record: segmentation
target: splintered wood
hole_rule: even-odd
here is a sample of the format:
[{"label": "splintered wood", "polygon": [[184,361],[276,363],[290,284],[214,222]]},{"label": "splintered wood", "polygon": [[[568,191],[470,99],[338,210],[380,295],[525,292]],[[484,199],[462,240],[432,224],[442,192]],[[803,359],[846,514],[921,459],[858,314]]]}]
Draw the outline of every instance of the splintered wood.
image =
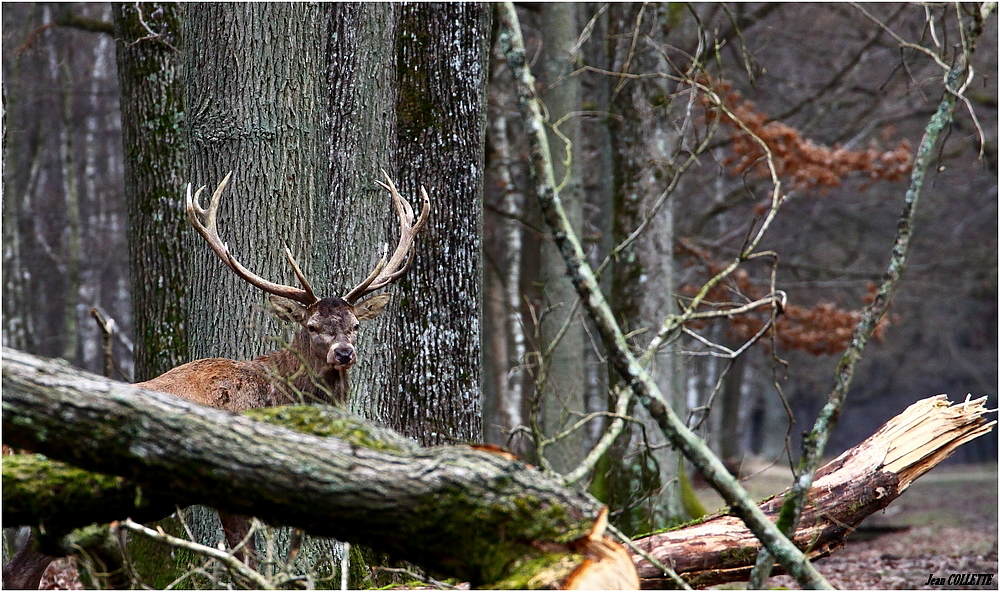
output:
[{"label": "splintered wood", "polygon": [[[952,404],[945,395],[937,395],[917,402],[889,421],[873,435],[818,470],[794,540],[813,559],[826,556],[844,544],[846,538],[863,519],[886,506],[895,499],[915,480],[952,454],[957,447],[992,430],[996,422],[984,420],[986,397]],[[719,514],[691,526],[637,540],[638,546],[685,578],[694,588],[747,579],[761,545],[737,516]],[[640,555],[632,555],[644,589],[671,586],[671,581]],[[775,520],[787,490],[761,503],[761,507],[768,516]]]}]

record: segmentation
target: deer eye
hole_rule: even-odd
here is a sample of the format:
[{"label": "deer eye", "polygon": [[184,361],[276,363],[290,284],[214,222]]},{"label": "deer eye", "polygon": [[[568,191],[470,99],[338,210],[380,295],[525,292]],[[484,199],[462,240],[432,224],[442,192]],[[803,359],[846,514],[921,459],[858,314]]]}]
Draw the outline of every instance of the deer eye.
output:
[{"label": "deer eye", "polygon": [[307,325],[307,330],[311,333],[316,333],[320,330],[314,325],[309,325],[308,327]]}]

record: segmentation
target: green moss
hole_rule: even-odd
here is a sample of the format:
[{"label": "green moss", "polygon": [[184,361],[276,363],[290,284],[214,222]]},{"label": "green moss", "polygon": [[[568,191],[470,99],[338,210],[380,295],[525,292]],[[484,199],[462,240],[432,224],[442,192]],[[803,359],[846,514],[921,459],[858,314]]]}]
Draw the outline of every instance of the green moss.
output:
[{"label": "green moss", "polygon": [[361,418],[339,409],[312,405],[290,406],[249,410],[243,413],[249,418],[320,437],[338,438],[356,446],[383,452],[400,454],[411,450],[416,445],[399,435],[377,427]]},{"label": "green moss", "polygon": [[720,553],[720,559],[723,564],[734,564],[738,565],[749,564],[753,564],[760,550],[756,547],[748,546],[746,547],[736,547],[724,551]]},{"label": "green moss", "polygon": [[[444,563],[445,570],[476,585],[499,581],[518,569],[524,559],[540,556],[537,542],[565,544],[586,535],[589,524],[579,524],[568,515],[564,507],[547,503],[532,495],[518,495],[504,491],[505,485],[502,481],[483,486],[493,493],[493,503],[484,503],[481,493],[455,490],[420,500],[414,520],[429,526],[428,530],[435,533],[433,541],[428,541],[427,547],[443,545],[447,541],[462,540],[463,551],[452,564]],[[476,557],[478,565],[470,569],[463,557]],[[517,533],[517,540],[502,540],[505,532]]]},{"label": "green moss", "polygon": [[65,463],[50,460],[41,454],[4,456],[2,463],[2,476],[5,486],[4,512],[5,518],[14,522],[24,522],[37,517],[41,522],[50,524],[50,534],[63,535],[66,531],[56,532],[58,523],[63,513],[69,511],[75,514],[87,512],[88,503],[96,496],[106,495],[106,491],[115,491],[127,489],[124,478],[89,472]]},{"label": "green moss", "polygon": [[583,555],[554,553],[535,554],[535,555],[517,562],[507,574],[501,579],[490,583],[488,587],[492,589],[535,589],[548,588],[553,580],[561,580],[568,576],[585,559]]},{"label": "green moss", "polygon": [[[204,558],[184,549],[168,547],[162,543],[138,534],[131,534],[127,550],[129,563],[140,580],[150,588],[160,590],[164,589],[178,578],[203,562]],[[189,538],[178,518],[172,517],[149,524],[149,528],[162,528],[164,532],[173,536],[185,539]],[[211,583],[202,576],[192,573],[192,577],[174,586],[184,589],[203,589],[211,587]]]}]

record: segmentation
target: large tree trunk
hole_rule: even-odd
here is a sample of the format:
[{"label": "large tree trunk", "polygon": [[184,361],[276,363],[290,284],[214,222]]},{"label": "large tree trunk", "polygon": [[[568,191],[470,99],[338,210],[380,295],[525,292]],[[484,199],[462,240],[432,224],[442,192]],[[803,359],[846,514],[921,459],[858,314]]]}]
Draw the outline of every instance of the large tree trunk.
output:
[{"label": "large tree trunk", "polygon": [[[600,581],[601,587],[634,584],[614,547],[602,538],[601,506],[586,494],[569,490],[533,467],[502,455],[461,446],[421,449],[400,436],[330,408],[305,407],[250,411],[250,416],[325,437],[302,433],[199,406],[159,392],[145,391],[12,350],[3,349],[3,431],[5,443],[34,449],[85,471],[30,457],[4,461],[4,522],[45,525],[50,538],[92,522],[130,515],[142,519],[172,510],[172,503],[205,503],[229,511],[255,514],[273,523],[295,525],[314,533],[359,542],[412,561],[443,574],[501,588],[572,584],[586,558],[599,559],[594,576],[620,578]],[[914,404],[865,441],[820,470],[795,542],[815,557],[833,551],[862,519],[889,504],[914,481],[965,442],[991,431],[994,423],[983,420],[985,399],[952,406],[942,394]],[[744,579],[760,545],[737,517],[721,514],[695,525],[639,540],[639,546],[697,585]],[[638,555],[633,558],[647,588],[663,584],[664,575]],[[761,504],[773,516],[784,497],[780,494]],[[87,474],[89,470],[118,477]]]},{"label": "large tree trunk", "polygon": [[[331,296],[316,263],[329,260],[331,251],[338,248],[325,201],[330,192],[328,155],[327,8],[317,4],[204,4],[187,6],[184,24],[185,54],[186,133],[191,163],[186,180],[212,191],[227,173],[233,172],[219,209],[219,232],[237,259],[254,272],[277,283],[298,285],[282,251],[287,246],[321,297]],[[188,233],[189,295],[187,313],[191,355],[195,358],[219,357],[246,360],[283,347],[290,337],[273,317],[263,293],[227,270],[196,233]],[[311,571],[310,565],[330,565],[329,558],[338,556],[340,546],[331,541],[308,541],[298,557],[298,568]],[[217,517],[199,507],[189,511],[188,522],[198,541],[214,544],[222,537]],[[271,532],[279,549],[288,544],[289,531]],[[267,547],[263,536],[257,537],[256,549]]]},{"label": "large tree trunk", "polygon": [[[308,277],[313,277],[313,259],[332,246],[327,228],[314,228],[315,201],[325,195],[329,186],[326,137],[327,119],[325,78],[327,18],[321,6],[302,4],[205,4],[188,5],[185,22],[186,125],[190,154],[190,181],[197,186],[208,185],[210,192],[227,173],[234,171],[219,210],[220,234],[236,258],[254,272],[275,282],[298,285],[281,251],[287,245]],[[190,232],[191,295],[188,312],[192,357],[252,358],[278,348],[266,338],[279,334],[261,292],[224,268],[198,235]]]},{"label": "large tree trunk", "polygon": [[[396,126],[395,109],[397,22],[397,9],[390,4],[370,3],[335,3],[326,5],[329,30],[326,76],[329,117],[328,167],[331,181],[327,198],[317,204],[316,223],[325,225],[332,244],[317,262],[317,278],[329,278],[335,295],[342,296],[365,277],[379,258],[383,243],[395,244],[398,235],[386,231],[397,221],[387,193],[374,183],[381,178],[380,168],[389,171],[396,182]],[[394,308],[391,302],[385,313],[365,325],[357,340],[358,362],[351,372],[351,407],[368,418],[379,418],[377,402],[387,393],[397,391],[398,377],[385,370],[393,358],[391,317]],[[418,248],[424,238],[424,232],[416,239]],[[401,295],[396,287],[394,301],[398,302]],[[405,194],[411,202],[416,203],[414,194]]]}]

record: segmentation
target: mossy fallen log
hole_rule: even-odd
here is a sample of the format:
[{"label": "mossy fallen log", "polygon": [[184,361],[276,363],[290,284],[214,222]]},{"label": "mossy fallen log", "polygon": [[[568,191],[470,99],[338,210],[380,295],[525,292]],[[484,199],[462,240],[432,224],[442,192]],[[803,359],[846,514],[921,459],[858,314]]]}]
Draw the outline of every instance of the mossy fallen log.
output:
[{"label": "mossy fallen log", "polygon": [[[618,546],[605,538],[599,518],[604,508],[586,493],[565,488],[557,478],[506,455],[463,445],[423,449],[358,419],[310,424],[302,418],[317,411],[276,410],[258,411],[254,415],[302,420],[301,429],[329,429],[339,437],[319,437],[194,404],[168,395],[101,378],[60,363],[5,349],[3,371],[3,439],[8,445],[28,449],[88,471],[125,478],[144,491],[157,490],[157,497],[207,505],[221,510],[255,516],[270,523],[296,526],[312,534],[358,543],[476,585],[488,585],[519,573],[537,587],[557,587],[569,578],[579,578],[581,569],[601,571],[610,562],[632,578],[618,584],[625,587],[639,584],[626,554],[611,552]],[[50,511],[48,529],[65,529],[76,526],[65,513],[59,525]],[[8,511],[8,486],[4,485],[4,512]]]}]

